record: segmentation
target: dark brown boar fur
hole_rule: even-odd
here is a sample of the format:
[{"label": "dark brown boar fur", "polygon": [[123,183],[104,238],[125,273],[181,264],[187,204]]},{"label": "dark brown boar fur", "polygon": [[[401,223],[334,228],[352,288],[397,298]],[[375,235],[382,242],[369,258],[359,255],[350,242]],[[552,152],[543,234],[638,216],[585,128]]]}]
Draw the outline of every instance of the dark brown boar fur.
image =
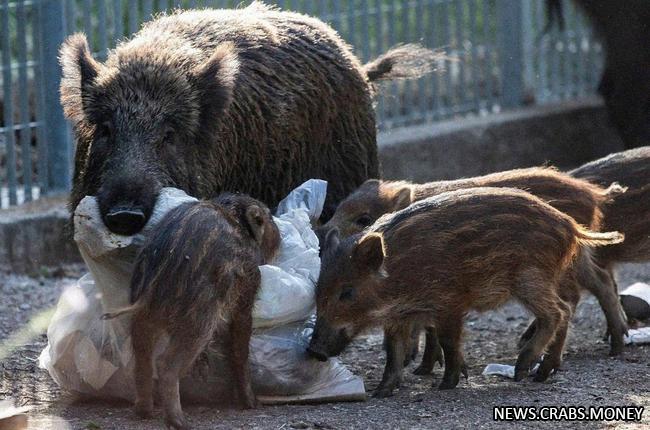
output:
[{"label": "dark brown boar fur", "polygon": [[572,176],[603,186],[614,181],[628,188],[625,193],[615,196],[610,204],[603,207],[604,214],[603,229],[623,232],[626,236],[626,240],[622,243],[614,246],[598,249],[596,253],[599,263],[605,267],[610,268],[617,263],[630,262],[645,262],[650,260],[650,145],[613,154],[586,164],[570,172]]},{"label": "dark brown boar fur", "polygon": [[311,354],[321,359],[339,354],[353,338],[366,328],[387,323],[393,326],[393,335],[403,326],[403,331],[392,340],[392,374],[386,375],[379,389],[394,388],[399,385],[405,348],[410,332],[410,322],[436,326],[445,357],[445,370],[440,389],[454,388],[465,363],[460,345],[465,314],[471,309],[482,311],[499,307],[511,298],[516,299],[537,317],[537,329],[520,351],[515,370],[515,380],[524,378],[537,358],[546,350],[543,361],[535,377],[539,382],[545,380],[559,365],[572,308],[559,295],[565,273],[579,253],[592,246],[619,242],[623,236],[617,233],[594,233],[580,226],[570,217],[523,190],[504,188],[471,188],[445,193],[425,199],[395,213],[386,215],[366,230],[339,242],[336,230],[328,234],[317,290],[317,322],[309,348]]},{"label": "dark brown boar fur", "polygon": [[279,11],[255,2],[246,9],[182,11],[147,23],[134,37],[119,44],[102,64],[92,58],[84,35],[72,35],[61,48],[62,73],[61,99],[66,115],[74,126],[77,142],[70,210],[86,195],[97,195],[103,221],[111,231],[122,234],[136,234],[148,220],[161,186],[175,186],[198,198],[210,198],[222,191],[242,191],[273,206],[293,188],[308,178],[322,178],[329,182],[324,218],[330,217],[337,202],[368,178],[378,176],[375,121],[372,103],[373,80],[419,76],[430,68],[436,53],[413,45],[400,46],[363,67],[334,29],[317,19],[296,13]]},{"label": "dark brown boar fur", "polygon": [[157,344],[165,335],[169,339],[166,349],[155,361],[158,373],[158,389],[167,425],[176,428],[188,428],[181,407],[179,393],[179,379],[192,365],[214,336],[225,339],[226,351],[234,381],[233,397],[241,407],[254,407],[255,399],[251,386],[248,365],[249,344],[252,328],[252,309],[260,281],[259,266],[272,258],[279,247],[280,235],[267,207],[262,203],[247,196],[226,194],[211,201],[186,203],[172,210],[162,219],[146,242],[136,261],[131,284],[131,307],[104,316],[109,319],[125,313],[133,313],[131,332],[135,358],[136,414],[149,418],[153,411],[153,352]]},{"label": "dark brown boar fur", "polygon": [[[417,201],[446,192],[475,187],[511,187],[525,190],[545,201],[557,209],[571,216],[580,224],[594,230],[599,230],[603,215],[603,210],[608,208],[607,203],[624,192],[624,188],[614,185],[604,189],[599,186],[576,178],[551,168],[527,168],[507,171],[477,177],[446,181],[438,181],[422,184],[415,184],[403,181],[384,181],[372,179],[367,181],[340,204],[333,216],[321,229],[325,231],[336,227],[346,237],[361,231],[384,214],[400,210]],[[593,266],[591,259],[586,255],[581,258],[580,264],[584,266],[578,273],[578,284],[596,296],[604,312],[611,335],[612,354],[620,354],[624,348],[623,335],[627,329],[617,294],[613,293],[611,285],[613,281],[605,271]],[[440,351],[435,342],[435,335],[428,329],[427,336],[427,345],[421,366],[416,369],[416,374],[426,374],[431,372],[436,361],[441,361]],[[569,301],[576,305],[579,299],[579,293],[566,291],[565,295],[572,297]],[[609,225],[607,230],[620,230]],[[567,287],[575,285],[567,282]]]}]

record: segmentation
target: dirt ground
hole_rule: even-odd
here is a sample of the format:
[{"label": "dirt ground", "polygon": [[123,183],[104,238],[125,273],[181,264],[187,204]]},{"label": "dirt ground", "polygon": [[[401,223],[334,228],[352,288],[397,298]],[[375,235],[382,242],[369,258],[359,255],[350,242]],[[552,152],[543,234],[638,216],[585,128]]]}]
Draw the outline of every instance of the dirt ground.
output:
[{"label": "dirt ground", "polygon": [[[562,369],[545,383],[526,381],[519,383],[497,377],[480,375],[487,363],[514,363],[516,356],[516,340],[528,324],[528,317],[520,307],[511,303],[499,311],[470,316],[466,323],[465,351],[470,377],[454,390],[440,391],[430,387],[439,381],[441,371],[438,367],[431,377],[418,377],[411,374],[412,364],[405,374],[403,386],[394,397],[382,400],[370,398],[365,402],[312,405],[265,406],[249,411],[226,410],[203,406],[186,407],[186,412],[194,427],[201,429],[261,428],[278,429],[455,428],[609,428],[632,429],[650,428],[650,345],[627,347],[623,358],[609,358],[607,345],[601,339],[604,329],[604,319],[593,297],[586,297],[575,316]],[[37,334],[0,362],[0,398],[15,398],[17,405],[30,406],[30,429],[163,429],[162,420],[139,421],[135,419],[127,403],[83,402],[61,391],[44,370],[39,369],[37,359],[46,342],[45,334]],[[62,289],[80,275],[81,267],[43,274],[40,278],[0,275],[0,345],[4,343],[36,313],[54,305]],[[592,406],[615,405],[642,405],[646,409],[641,423],[610,422],[586,423],[556,422],[496,422],[492,420],[493,407],[503,405],[531,406],[550,405],[577,405]],[[357,374],[364,378],[367,390],[371,391],[379,383],[384,363],[380,332],[374,332],[356,341],[341,358]],[[650,265],[625,265],[618,273],[619,285],[624,286],[636,281],[650,281]]]}]

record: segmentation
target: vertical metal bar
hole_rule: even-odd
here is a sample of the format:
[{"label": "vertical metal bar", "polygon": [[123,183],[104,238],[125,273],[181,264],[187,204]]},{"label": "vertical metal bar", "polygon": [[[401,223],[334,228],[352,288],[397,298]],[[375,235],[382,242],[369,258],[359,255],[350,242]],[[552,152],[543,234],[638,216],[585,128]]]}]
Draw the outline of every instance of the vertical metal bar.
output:
[{"label": "vertical metal bar", "polygon": [[43,59],[41,44],[42,37],[41,14],[40,6],[32,4],[32,14],[33,18],[32,25],[33,56],[35,60],[35,64],[33,69],[34,83],[34,88],[36,103],[35,116],[37,121],[41,123],[36,128],[37,147],[38,161],[37,165],[39,192],[40,196],[46,194],[49,186],[48,165],[48,148],[46,142],[43,117],[45,111],[44,96]]},{"label": "vertical metal bar", "polygon": [[[400,105],[403,118],[402,119],[402,125],[408,125],[413,120],[413,116],[416,114],[415,103],[413,103],[413,86],[411,80],[407,80],[402,83],[402,96],[400,99]],[[412,8],[410,2],[403,2],[401,5],[401,35],[399,39],[401,43],[411,42],[413,38],[412,31],[415,27],[412,22],[411,16]]]},{"label": "vertical metal bar", "polygon": [[[451,61],[446,61],[445,83],[444,96],[445,94],[444,106],[442,106],[444,116],[446,116],[446,112],[452,107],[453,100],[452,81],[451,71],[452,63]],[[448,53],[450,52],[450,48],[451,36],[449,23],[450,19],[449,2],[445,1],[442,5],[442,22],[443,44],[446,48]]]},{"label": "vertical metal bar", "polygon": [[121,0],[113,0],[113,12],[114,18],[113,45],[117,40],[121,39],[124,34],[123,25],[122,2]]},{"label": "vertical metal bar", "polygon": [[139,22],[139,6],[140,0],[132,0],[128,2],[129,7],[128,16],[128,30],[130,34],[134,33],[138,30]]},{"label": "vertical metal bar", "polygon": [[532,93],[534,82],[534,72],[533,67],[534,56],[532,48],[534,42],[533,27],[532,0],[522,0],[522,47],[523,62],[524,88],[524,94]]},{"label": "vertical metal bar", "polygon": [[58,53],[59,47],[64,40],[66,25],[63,4],[57,0],[44,0],[41,2],[42,52],[41,62],[44,80],[44,102],[45,106],[44,119],[50,167],[49,172],[49,187],[51,191],[60,192],[67,191],[71,183],[71,156],[72,148],[67,125],[59,99],[59,91],[61,72],[58,60]]},{"label": "vertical metal bar", "polygon": [[[375,18],[376,48],[374,54],[376,56],[381,55],[385,49],[384,46],[383,17],[383,0],[375,0]],[[386,118],[386,101],[382,90],[378,98],[377,110],[378,126],[381,129]]]},{"label": "vertical metal bar", "polygon": [[92,23],[92,16],[93,4],[92,0],[84,0],[83,11],[84,29],[88,39],[88,42],[91,48],[91,50],[94,45],[93,40],[93,35],[94,33]]},{"label": "vertical metal bar", "polygon": [[548,55],[549,34],[542,34],[542,30],[545,26],[545,15],[542,7],[537,3],[536,16],[537,27],[540,32],[537,55],[538,61],[538,83],[536,91],[536,99],[540,103],[542,103],[548,99],[549,92],[548,77],[549,70],[548,63]]},{"label": "vertical metal bar", "polygon": [[142,22],[145,22],[150,20],[152,16],[153,8],[153,1],[151,0],[144,0],[143,3],[143,7]]},{"label": "vertical metal bar", "polygon": [[458,79],[456,92],[458,96],[457,109],[466,103],[466,93],[465,88],[466,84],[465,69],[465,64],[467,57],[464,45],[464,37],[463,26],[464,22],[463,5],[463,0],[455,0],[455,27],[456,49],[460,58],[457,64],[458,66]]},{"label": "vertical metal bar", "polygon": [[32,152],[31,146],[32,130],[30,126],[29,100],[30,90],[28,85],[27,70],[27,20],[25,9],[25,0],[21,0],[17,5],[16,13],[17,23],[17,42],[19,69],[19,86],[18,86],[20,97],[20,122],[23,126],[20,132],[20,141],[22,156],[22,173],[25,201],[31,201],[33,184],[32,175],[32,162],[31,158]]},{"label": "vertical metal bar", "polygon": [[[390,83],[390,89],[387,100],[389,107],[387,110],[388,114],[386,118],[386,129],[392,128],[395,122],[397,114],[399,113],[397,106],[397,99],[398,89],[397,85],[394,81]],[[388,45],[389,49],[394,46],[396,42],[395,35],[395,0],[390,0],[387,18],[388,36]]]},{"label": "vertical metal bar", "polygon": [[352,46],[354,50],[357,45],[356,40],[355,9],[354,2],[348,0],[347,17],[347,40]]},{"label": "vertical metal bar", "polygon": [[[441,73],[436,71],[431,78],[431,103],[430,107],[432,111],[434,120],[439,115],[440,105],[439,83],[441,78]],[[437,20],[438,16],[437,11],[437,3],[433,2],[429,6],[429,22],[428,28],[430,29],[431,39],[431,47],[435,48],[439,47],[438,29]],[[446,74],[446,71],[442,72]]]},{"label": "vertical metal bar", "polygon": [[471,44],[471,73],[473,104],[472,110],[479,112],[480,107],[479,86],[479,78],[480,72],[478,62],[477,48],[478,40],[476,28],[477,28],[477,13],[476,0],[468,0],[469,26],[469,40]]},{"label": "vertical metal bar", "polygon": [[586,91],[586,78],[585,55],[585,50],[587,46],[587,43],[585,39],[585,34],[582,20],[578,10],[577,9],[575,14],[576,36],[576,61],[577,65],[576,72],[577,77],[576,80],[577,95],[584,95]]},{"label": "vertical metal bar", "polygon": [[8,0],[3,0],[2,3],[1,19],[3,31],[0,33],[2,52],[3,78],[4,118],[6,155],[6,165],[7,179],[9,190],[9,204],[13,205],[17,204],[17,197],[16,190],[17,186],[16,173],[15,144],[15,140],[13,116],[12,72],[11,61],[11,55],[9,9],[9,4]]},{"label": "vertical metal bar", "polygon": [[368,0],[362,0],[361,3],[362,8],[361,13],[362,42],[362,62],[365,63],[370,60],[370,41],[369,18],[369,11]]},{"label": "vertical metal bar", "polygon": [[97,5],[98,12],[97,13],[98,24],[99,44],[99,57],[103,59],[106,58],[108,47],[107,25],[107,21],[106,8],[105,0],[98,0]]},{"label": "vertical metal bar", "polygon": [[76,19],[77,11],[75,5],[75,0],[62,0],[64,4],[66,16],[66,34],[70,34],[74,32],[76,25]]},{"label": "vertical metal bar", "polygon": [[494,65],[495,47],[494,35],[491,31],[496,12],[493,8],[490,8],[490,3],[486,2],[483,2],[483,12],[484,24],[483,33],[486,52],[486,84],[486,89],[487,107],[489,112],[493,111],[496,105],[495,92]]},{"label": "vertical metal bar", "polygon": [[[427,89],[425,78],[419,78],[417,81],[416,97],[417,115],[416,121],[421,122],[425,120]],[[415,7],[415,32],[416,40],[420,43],[424,43],[424,28],[423,24],[424,16],[424,0],[418,0]]]},{"label": "vertical metal bar", "polygon": [[522,5],[520,1],[510,2],[502,2],[497,2],[497,6],[499,21],[499,52],[501,71],[501,98],[503,107],[508,108],[519,106],[523,99],[524,88],[523,81],[522,11]]}]

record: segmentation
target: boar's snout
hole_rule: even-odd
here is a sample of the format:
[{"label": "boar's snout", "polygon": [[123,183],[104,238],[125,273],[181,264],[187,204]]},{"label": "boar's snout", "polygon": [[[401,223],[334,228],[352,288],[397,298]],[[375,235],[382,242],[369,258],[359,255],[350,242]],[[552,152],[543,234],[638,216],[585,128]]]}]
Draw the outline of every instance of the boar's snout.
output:
[{"label": "boar's snout", "polygon": [[151,215],[161,188],[153,178],[138,178],[128,177],[106,182],[100,189],[97,195],[97,199],[102,220],[108,229],[114,233],[128,236],[139,233],[146,224]]},{"label": "boar's snout", "polygon": [[105,224],[109,230],[117,234],[128,235],[132,235],[140,232],[146,223],[147,219],[142,208],[132,208],[111,208],[105,216]]},{"label": "boar's snout", "polygon": [[307,349],[307,353],[312,357],[315,358],[320,361],[324,362],[328,360],[328,356],[327,354],[323,352],[318,350],[310,345]]}]

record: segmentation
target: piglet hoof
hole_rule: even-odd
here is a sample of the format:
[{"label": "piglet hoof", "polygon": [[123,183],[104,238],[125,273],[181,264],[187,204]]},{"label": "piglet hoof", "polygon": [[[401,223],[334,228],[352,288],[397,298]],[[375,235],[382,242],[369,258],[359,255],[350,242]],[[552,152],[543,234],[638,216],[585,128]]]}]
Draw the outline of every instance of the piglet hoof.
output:
[{"label": "piglet hoof", "polygon": [[167,428],[177,430],[189,430],[190,428],[188,421],[181,415],[169,415],[165,417],[165,423]]},{"label": "piglet hoof", "polygon": [[538,382],[542,382],[546,381],[551,374],[557,369],[559,368],[560,364],[558,361],[549,359],[550,358],[545,358],[542,362],[535,374],[532,381]]},{"label": "piglet hoof", "polygon": [[460,373],[462,372],[456,372],[452,374],[446,374],[444,375],[442,380],[438,387],[441,390],[453,389],[457,386],[460,380]]},{"label": "piglet hoof", "polygon": [[519,366],[515,366],[515,369],[514,380],[518,382],[522,380],[528,376],[529,372],[528,368],[521,367]]},{"label": "piglet hoof", "polygon": [[392,397],[394,394],[394,387],[382,386],[381,385],[374,391],[372,396],[375,398],[383,398]]},{"label": "piglet hoof", "polygon": [[441,383],[438,385],[438,389],[443,390],[447,390],[452,389],[456,387],[459,381],[457,380],[451,380],[443,379]]},{"label": "piglet hoof", "polygon": [[461,372],[462,374],[465,378],[467,380],[469,379],[468,374],[468,369],[466,364],[464,362],[463,365],[461,367]]},{"label": "piglet hoof", "polygon": [[624,344],[621,339],[621,341],[617,340],[615,341],[613,337],[610,346],[610,350],[609,355],[615,357],[613,356],[618,356],[622,354],[623,352],[623,348]]},{"label": "piglet hoof", "polygon": [[431,374],[433,371],[433,366],[429,365],[430,364],[421,363],[413,372],[413,374],[422,376]]}]

